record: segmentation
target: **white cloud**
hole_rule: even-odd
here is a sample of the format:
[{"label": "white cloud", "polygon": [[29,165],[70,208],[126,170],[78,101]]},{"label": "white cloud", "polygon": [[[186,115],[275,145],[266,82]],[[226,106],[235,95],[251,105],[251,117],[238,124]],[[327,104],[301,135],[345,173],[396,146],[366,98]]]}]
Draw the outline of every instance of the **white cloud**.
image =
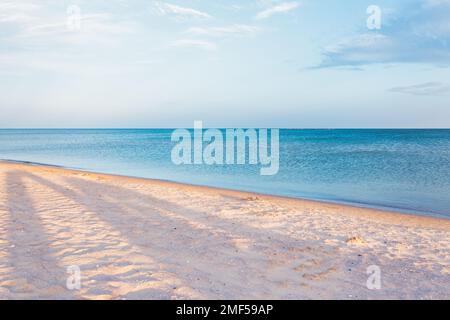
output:
[{"label": "white cloud", "polygon": [[23,3],[15,1],[3,1],[0,5],[0,23],[20,23],[20,24],[32,22],[36,18],[34,17],[36,10],[40,9],[38,5],[31,3]]},{"label": "white cloud", "polygon": [[40,38],[44,39],[47,44],[57,40],[63,40],[68,43],[74,39],[66,35],[81,36],[88,37],[94,40],[105,36],[129,34],[135,31],[135,25],[129,21],[120,21],[110,14],[106,13],[92,13],[88,14],[80,14],[80,30],[71,31],[68,27],[67,23],[66,16],[57,16],[45,18],[45,24],[43,19],[38,20],[34,23],[24,27],[22,30],[15,35],[15,39],[29,39]]},{"label": "white cloud", "polygon": [[293,10],[300,6],[301,5],[297,2],[284,2],[277,5],[275,5],[258,13],[256,16],[256,19],[259,20],[268,18],[275,14],[281,13],[285,13]]},{"label": "white cloud", "polygon": [[204,40],[192,39],[180,39],[182,40],[178,40],[173,43],[173,46],[176,47],[198,48],[210,51],[216,50],[217,48],[216,44],[212,42]]},{"label": "white cloud", "polygon": [[424,4],[425,8],[427,6],[435,6],[446,5],[450,5],[450,0],[426,0]]},{"label": "white cloud", "polygon": [[96,70],[101,73],[104,68],[99,65],[103,62],[98,58],[102,54],[108,54],[110,49],[115,49],[129,34],[137,32],[138,25],[132,20],[119,17],[109,13],[91,13],[81,11],[80,20],[81,20],[80,29],[73,30],[69,29],[68,20],[69,14],[64,7],[39,6],[30,1],[26,3],[5,2],[0,3],[0,29],[5,23],[9,28],[0,34],[0,73],[17,74],[30,74],[35,71],[39,72],[44,70],[61,74],[82,74]]},{"label": "white cloud", "polygon": [[345,38],[335,44],[327,46],[324,48],[326,52],[331,53],[338,53],[344,50],[351,45],[354,48],[362,49],[373,48],[375,47],[378,48],[386,47],[389,43],[389,38],[385,35],[374,33],[366,33],[358,35],[351,37]]},{"label": "white cloud", "polygon": [[207,13],[194,9],[186,7],[182,7],[177,5],[157,1],[156,3],[155,1],[155,6],[158,12],[163,15],[167,15],[171,14],[182,18],[201,18],[205,19],[210,18],[212,17]]},{"label": "white cloud", "polygon": [[187,30],[186,29],[186,33],[194,35],[202,36],[217,37],[238,36],[242,36],[254,34],[260,30],[260,28],[254,26],[239,24],[227,26],[221,27],[192,27]]},{"label": "white cloud", "polygon": [[450,66],[450,23],[448,19],[450,12],[450,0],[414,0],[415,7],[421,7],[421,10],[405,10],[389,23],[383,26],[379,32],[368,32],[347,38],[334,45],[325,47],[323,51],[323,58],[318,67],[323,68],[328,67],[359,66],[373,64],[398,63],[430,63],[437,66]]},{"label": "white cloud", "polygon": [[450,86],[439,82],[429,82],[409,86],[405,86],[395,87],[388,90],[391,92],[402,93],[407,94],[424,96],[428,96],[441,95],[450,93]]},{"label": "white cloud", "polygon": [[[8,41],[12,44],[15,41],[19,40],[21,45],[27,44],[22,41],[41,38],[43,46],[48,46],[52,41],[57,40],[56,36],[66,36],[69,32],[68,19],[72,13],[67,11],[62,8],[54,8],[50,6],[44,6],[38,5],[38,1],[19,2],[13,1],[5,1],[0,4],[0,24],[4,23],[16,27],[3,35],[3,42]],[[108,35],[113,35],[129,33],[133,31],[135,26],[134,21],[120,19],[108,13],[84,13],[81,9],[79,17],[81,28],[77,34],[83,33],[85,35],[89,34],[91,38],[99,38]],[[61,37],[58,40],[62,40]]]}]

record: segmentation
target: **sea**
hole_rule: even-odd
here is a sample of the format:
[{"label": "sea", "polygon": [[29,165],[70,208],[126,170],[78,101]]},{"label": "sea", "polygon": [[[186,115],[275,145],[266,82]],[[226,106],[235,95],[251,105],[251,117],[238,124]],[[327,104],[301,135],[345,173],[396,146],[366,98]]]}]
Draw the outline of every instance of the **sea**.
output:
[{"label": "sea", "polygon": [[0,129],[0,159],[58,166],[88,171],[154,179],[239,190],[289,197],[315,200],[422,215],[450,218],[450,129],[316,129],[279,129],[279,171],[276,175],[266,176],[260,174],[261,166],[247,164],[209,165],[205,164],[177,165],[171,160],[171,151],[176,143],[171,140],[173,129]]}]

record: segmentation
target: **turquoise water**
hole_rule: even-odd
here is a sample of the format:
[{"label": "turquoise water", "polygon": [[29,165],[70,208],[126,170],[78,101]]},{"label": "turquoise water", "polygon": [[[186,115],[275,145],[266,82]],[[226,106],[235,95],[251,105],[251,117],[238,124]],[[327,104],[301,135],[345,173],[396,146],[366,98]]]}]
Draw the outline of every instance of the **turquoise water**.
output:
[{"label": "turquoise water", "polygon": [[25,161],[56,165],[85,170],[167,180],[302,198],[321,200],[394,210],[450,218],[450,130],[280,130],[280,168],[278,174],[273,176],[259,176],[260,166],[240,165],[211,166],[205,165],[175,166],[170,159],[171,150],[175,143],[170,140],[172,130],[166,129],[137,130],[133,129],[71,130],[37,130],[5,129],[0,131],[0,159]]}]

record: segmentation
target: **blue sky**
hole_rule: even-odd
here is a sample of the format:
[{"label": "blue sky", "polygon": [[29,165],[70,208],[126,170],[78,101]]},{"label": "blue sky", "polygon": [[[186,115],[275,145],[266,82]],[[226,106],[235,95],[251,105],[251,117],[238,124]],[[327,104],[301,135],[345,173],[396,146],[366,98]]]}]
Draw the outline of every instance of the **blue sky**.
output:
[{"label": "blue sky", "polygon": [[[450,127],[450,0],[345,0],[302,0],[298,1],[268,0],[187,0],[183,1],[61,0],[0,0],[0,103],[2,112],[0,127],[191,127],[194,120],[201,120],[207,127]],[[377,5],[381,11],[381,29],[367,28],[367,7]]]}]

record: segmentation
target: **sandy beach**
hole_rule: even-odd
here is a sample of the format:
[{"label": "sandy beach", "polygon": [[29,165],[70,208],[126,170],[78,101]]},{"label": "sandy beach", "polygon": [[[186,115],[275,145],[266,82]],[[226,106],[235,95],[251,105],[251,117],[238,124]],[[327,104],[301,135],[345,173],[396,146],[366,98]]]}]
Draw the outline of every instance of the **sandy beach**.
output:
[{"label": "sandy beach", "polygon": [[[91,173],[59,168],[0,162],[0,299],[397,299],[450,299],[450,220],[424,217],[337,205],[150,180]],[[69,290],[66,285],[70,266],[77,266],[81,273],[81,289]],[[381,289],[367,288],[369,266],[378,266],[380,271]]]}]

